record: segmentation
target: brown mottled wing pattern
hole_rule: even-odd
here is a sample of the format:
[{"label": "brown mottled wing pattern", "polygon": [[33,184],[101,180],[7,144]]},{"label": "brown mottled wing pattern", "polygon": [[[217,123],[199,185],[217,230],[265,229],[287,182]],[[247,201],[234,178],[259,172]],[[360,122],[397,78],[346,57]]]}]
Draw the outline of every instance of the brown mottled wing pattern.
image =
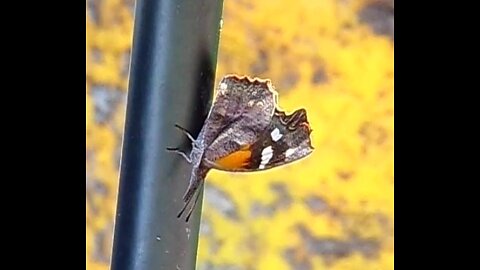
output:
[{"label": "brown mottled wing pattern", "polygon": [[[304,109],[299,109],[289,116],[277,109],[277,94],[269,80],[254,79],[230,75],[224,77],[221,82],[214,102],[202,129],[194,143],[189,159],[193,166],[189,186],[184,196],[185,204],[178,216],[182,215],[211,168],[222,170],[245,172],[263,170],[286,164],[304,157],[313,151],[309,136],[311,132]],[[186,221],[188,221],[198,199],[198,193],[190,210],[187,214]]]},{"label": "brown mottled wing pattern", "polygon": [[[268,127],[277,104],[277,94],[274,90],[270,80],[251,79],[248,77],[239,77],[235,75],[228,75],[223,78],[221,82],[214,102],[205,122],[203,127],[194,143],[190,156],[191,162],[193,166],[188,188],[183,198],[185,204],[177,217],[181,216],[192,199],[199,186],[202,184],[205,177],[212,166],[212,165],[205,160],[215,160],[239,149],[243,146],[253,144],[261,133]],[[191,209],[187,214],[187,222],[195,206],[198,196],[197,194]]]},{"label": "brown mottled wing pattern", "polygon": [[245,145],[250,145],[257,141],[259,135],[269,126],[277,104],[277,94],[274,90],[269,80],[251,79],[247,77],[227,76],[222,79],[216,98],[206,122],[200,134],[205,147],[203,158],[212,161],[224,156],[239,149]]},{"label": "brown mottled wing pattern", "polygon": [[[310,136],[311,130],[307,118],[305,109],[300,109],[288,116],[283,112],[276,109],[273,117],[269,126],[263,131],[258,139],[254,144],[250,146],[252,153],[250,160],[246,166],[236,169],[228,169],[214,166],[216,169],[228,171],[247,172],[265,170],[292,162],[300,159],[310,154],[313,150],[311,143]],[[275,128],[279,130],[274,132]]]}]

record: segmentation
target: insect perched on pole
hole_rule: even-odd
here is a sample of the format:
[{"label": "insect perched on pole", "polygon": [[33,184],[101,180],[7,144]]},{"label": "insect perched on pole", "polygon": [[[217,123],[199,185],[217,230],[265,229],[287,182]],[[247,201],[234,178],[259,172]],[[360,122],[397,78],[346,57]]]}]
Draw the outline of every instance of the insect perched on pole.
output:
[{"label": "insect perched on pole", "polygon": [[310,137],[312,131],[307,119],[306,109],[299,109],[288,115],[277,107],[278,95],[269,79],[265,80],[246,76],[228,75],[221,80],[214,102],[199,134],[196,139],[186,130],[178,125],[175,125],[192,141],[192,149],[189,155],[176,148],[167,148],[167,150],[180,154],[189,163],[193,166],[188,188],[183,198],[184,206],[176,217],[180,218],[196,194],[193,204],[186,216],[187,223],[194,209],[200,193],[196,191],[202,186],[209,169],[237,172],[251,172],[265,170],[287,164],[305,157],[312,153],[313,149]]}]

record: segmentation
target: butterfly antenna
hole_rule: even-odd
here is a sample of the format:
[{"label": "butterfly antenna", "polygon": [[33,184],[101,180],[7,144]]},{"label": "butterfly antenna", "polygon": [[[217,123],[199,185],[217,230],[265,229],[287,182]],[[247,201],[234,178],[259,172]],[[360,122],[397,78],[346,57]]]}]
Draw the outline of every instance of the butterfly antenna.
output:
[{"label": "butterfly antenna", "polygon": [[[201,194],[201,189],[196,191],[198,192],[197,193],[193,204],[188,213],[185,221],[188,222],[196,206],[197,202],[199,198],[200,192]],[[203,184],[203,180],[201,184],[202,186]]]},{"label": "butterfly antenna", "polygon": [[188,205],[188,203],[185,203],[183,207],[179,213],[178,212],[177,218],[181,218],[180,217],[186,209],[186,208]]},{"label": "butterfly antenna", "polygon": [[197,189],[198,185],[195,181],[190,182],[190,183],[186,193],[183,195],[184,205],[180,212],[178,213],[177,218],[179,218],[183,213],[186,209],[192,198]]},{"label": "butterfly antenna", "polygon": [[188,213],[186,219],[186,221],[187,223],[195,207],[199,197],[200,192],[198,189],[199,186],[200,188],[203,184],[203,179],[200,184],[200,187],[199,185],[195,185],[189,188],[187,192],[184,197],[184,201],[185,203],[183,207],[179,213],[178,212],[177,218],[180,218],[185,211],[187,207],[190,203],[192,199],[195,192],[197,193],[192,207],[190,209]]},{"label": "butterfly antenna", "polygon": [[195,142],[195,140],[191,134],[190,135],[189,131],[182,127],[177,124],[175,124],[175,127],[179,129],[183,133],[193,142]]}]

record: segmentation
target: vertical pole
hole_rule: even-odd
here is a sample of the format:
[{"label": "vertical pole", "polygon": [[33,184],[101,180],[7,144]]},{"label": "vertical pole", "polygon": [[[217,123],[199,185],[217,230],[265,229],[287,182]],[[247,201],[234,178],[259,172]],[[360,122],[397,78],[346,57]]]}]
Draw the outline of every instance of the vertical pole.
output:
[{"label": "vertical pole", "polygon": [[193,135],[197,135],[207,114],[213,91],[223,0],[138,0],[136,5],[134,33],[130,71],[127,107],[120,173],[120,178],[111,266],[112,270],[169,269],[195,269],[200,218],[201,198],[188,224],[184,219],[177,219],[176,215],[183,205],[182,197],[188,184],[191,167],[178,155],[165,151],[165,147],[190,146],[188,139],[173,126],[177,123],[190,130]]}]

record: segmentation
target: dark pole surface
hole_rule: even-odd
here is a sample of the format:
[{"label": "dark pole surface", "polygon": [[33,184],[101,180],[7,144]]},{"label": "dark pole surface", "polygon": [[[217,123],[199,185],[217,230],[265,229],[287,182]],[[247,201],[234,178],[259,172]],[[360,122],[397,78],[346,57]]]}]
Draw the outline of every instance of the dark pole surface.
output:
[{"label": "dark pole surface", "polygon": [[111,266],[112,270],[163,269],[195,269],[201,206],[201,198],[188,224],[183,218],[177,219],[176,215],[183,205],[182,197],[188,185],[191,167],[181,156],[165,151],[166,147],[179,147],[190,151],[190,143],[186,137],[173,126],[177,124],[190,130],[193,136],[197,135],[208,112],[213,92],[222,7],[223,0],[137,0],[136,5],[134,33],[130,71],[128,96],[121,164],[120,178]]}]

